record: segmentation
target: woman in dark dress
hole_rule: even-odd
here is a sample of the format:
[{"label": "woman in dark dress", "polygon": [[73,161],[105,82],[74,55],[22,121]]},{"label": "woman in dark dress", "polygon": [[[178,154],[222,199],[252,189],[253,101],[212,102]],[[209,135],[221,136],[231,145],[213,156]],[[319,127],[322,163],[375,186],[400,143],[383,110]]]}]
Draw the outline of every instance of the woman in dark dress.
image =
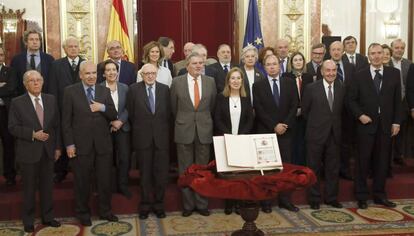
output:
[{"label": "woman in dark dress", "polygon": [[[250,134],[253,127],[253,111],[250,100],[246,93],[244,86],[244,82],[243,73],[240,69],[235,67],[229,71],[226,77],[224,91],[217,95],[214,117],[214,122],[215,130],[217,135],[231,134],[235,135],[240,134]],[[234,206],[235,208],[237,213],[237,203],[233,200],[225,200],[225,214],[231,214]]]},{"label": "woman in dark dress", "polygon": [[[312,75],[304,72],[306,63],[305,59],[303,54],[299,52],[294,52],[290,58],[290,63],[292,66],[292,71],[283,74],[283,77],[291,79],[296,82],[296,86],[298,90],[299,101],[300,101],[303,96],[304,89],[308,84],[313,82]],[[305,152],[305,138],[304,140],[306,124],[304,119],[301,113],[300,102],[299,102],[296,117],[296,124],[294,136],[292,144],[293,144],[292,159],[293,164],[302,165],[306,165]]]}]

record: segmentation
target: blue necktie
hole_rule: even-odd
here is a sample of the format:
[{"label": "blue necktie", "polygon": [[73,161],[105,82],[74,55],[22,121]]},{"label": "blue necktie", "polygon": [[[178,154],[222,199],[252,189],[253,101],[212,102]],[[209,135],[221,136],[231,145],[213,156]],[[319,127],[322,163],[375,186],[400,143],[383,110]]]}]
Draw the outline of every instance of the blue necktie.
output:
[{"label": "blue necktie", "polygon": [[337,77],[342,83],[344,79],[343,75],[343,72],[341,68],[339,63],[337,63]]},{"label": "blue necktie", "polygon": [[277,82],[276,84],[277,79],[273,79],[273,94],[274,100],[277,106],[279,106],[279,92]]},{"label": "blue necktie", "polygon": [[92,87],[88,87],[87,90],[87,98],[89,103],[92,104],[92,100],[94,100],[94,97],[92,93],[93,89]]},{"label": "blue necktie", "polygon": [[155,105],[154,96],[152,90],[152,86],[149,86],[148,89],[148,96],[150,109],[153,115],[155,112]]},{"label": "blue necktie", "polygon": [[286,60],[283,59],[279,61],[281,62],[279,63],[280,65],[280,75],[281,75],[285,72],[284,69],[284,61]]},{"label": "blue necktie", "polygon": [[227,75],[228,71],[228,66],[226,65],[224,65],[224,71]]}]

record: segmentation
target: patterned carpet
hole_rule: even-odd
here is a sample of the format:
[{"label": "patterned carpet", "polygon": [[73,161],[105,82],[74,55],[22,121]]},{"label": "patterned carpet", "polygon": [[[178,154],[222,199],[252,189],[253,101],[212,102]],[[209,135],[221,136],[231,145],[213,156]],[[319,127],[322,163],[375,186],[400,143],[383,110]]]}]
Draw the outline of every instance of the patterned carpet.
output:
[{"label": "patterned carpet", "polygon": [[[355,208],[356,204],[352,202],[344,203],[344,209],[335,209],[322,205],[320,210],[312,210],[307,206],[301,206],[300,213],[292,213],[275,207],[270,215],[261,213],[256,223],[258,227],[268,235],[291,235],[351,236],[392,236],[405,236],[414,235],[414,199],[394,201],[399,205],[394,209],[385,208],[370,204],[368,209],[362,210]],[[182,236],[186,235],[217,236],[229,235],[235,230],[240,229],[243,223],[241,218],[236,214],[224,215],[222,210],[213,210],[211,216],[205,217],[195,214],[188,218],[181,217],[181,212],[172,212],[167,214],[167,218],[159,220],[153,215],[143,221],[138,219],[136,215],[121,215],[119,223],[109,223],[104,221],[94,220],[92,227],[81,227],[74,218],[60,219],[63,224],[61,228],[43,228],[39,223],[36,227],[36,235],[43,236],[49,235],[70,236],[87,236],[91,235],[108,236],[122,235],[131,236],[139,235],[158,236]],[[22,228],[21,222],[0,222],[0,236],[15,236],[25,235]]]}]

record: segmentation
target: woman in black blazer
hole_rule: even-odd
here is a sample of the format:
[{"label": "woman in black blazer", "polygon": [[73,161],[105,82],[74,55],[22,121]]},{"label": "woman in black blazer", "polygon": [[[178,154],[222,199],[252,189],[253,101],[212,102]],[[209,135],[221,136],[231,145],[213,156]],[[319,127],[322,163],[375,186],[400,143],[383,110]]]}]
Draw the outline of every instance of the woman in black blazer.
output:
[{"label": "woman in black blazer", "polygon": [[[291,79],[296,82],[296,87],[298,91],[298,96],[299,102],[303,96],[304,88],[309,84],[313,82],[313,78],[312,75],[305,72],[305,59],[303,54],[299,52],[294,52],[290,59],[290,63],[292,66],[292,71],[283,74],[283,77]],[[296,125],[295,132],[292,144],[293,144],[292,157],[292,163],[299,165],[306,165],[305,150],[305,141],[304,137],[306,125],[305,121],[302,115],[301,116],[300,102],[299,103],[296,118]]]},{"label": "woman in black blazer", "polygon": [[[224,91],[217,95],[214,117],[214,122],[215,130],[217,135],[232,134],[236,135],[239,134],[250,134],[253,127],[253,111],[249,97],[246,95],[246,91],[244,87],[244,80],[242,71],[238,68],[235,67],[229,71],[226,77]],[[232,200],[225,200],[225,214],[231,214],[233,210],[233,205],[237,209],[236,202]]]}]

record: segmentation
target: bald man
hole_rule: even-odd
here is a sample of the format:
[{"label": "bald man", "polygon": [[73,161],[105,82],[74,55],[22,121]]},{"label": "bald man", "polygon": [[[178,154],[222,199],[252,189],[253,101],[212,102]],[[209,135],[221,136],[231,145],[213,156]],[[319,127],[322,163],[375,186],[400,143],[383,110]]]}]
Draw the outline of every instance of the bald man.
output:
[{"label": "bald man", "polygon": [[307,162],[309,167],[314,171],[317,176],[318,180],[308,191],[308,201],[312,209],[316,210],[320,208],[320,204],[322,197],[320,190],[320,172],[323,162],[325,177],[325,203],[336,208],[342,208],[342,204],[337,201],[339,178],[340,152],[342,127],[341,126],[342,112],[345,92],[343,84],[337,80],[337,64],[332,60],[325,60],[321,66],[321,71],[323,79],[308,85],[305,89],[304,96],[302,100],[302,113],[307,121],[306,134]]},{"label": "bald man", "polygon": [[140,171],[140,189],[139,219],[146,219],[152,209],[157,218],[165,218],[164,201],[165,191],[168,181],[169,159],[169,135],[171,120],[170,95],[168,86],[161,83],[156,82],[157,73],[158,69],[153,64],[145,64],[141,70],[141,76],[144,80],[131,86],[128,95],[128,100],[127,108],[129,116],[133,129],[133,146],[137,154]]},{"label": "bald man", "polygon": [[291,71],[291,67],[289,57],[289,41],[285,39],[279,38],[281,39],[277,39],[275,46],[275,52],[279,60],[280,70],[280,75],[282,76],[284,72],[289,72]]},{"label": "bald man", "polygon": [[175,72],[174,76],[178,76],[180,70],[186,67],[186,58],[192,51],[194,44],[193,42],[188,42],[186,43],[185,44],[183,48],[184,58],[184,59],[175,63],[174,64],[174,72]]}]

